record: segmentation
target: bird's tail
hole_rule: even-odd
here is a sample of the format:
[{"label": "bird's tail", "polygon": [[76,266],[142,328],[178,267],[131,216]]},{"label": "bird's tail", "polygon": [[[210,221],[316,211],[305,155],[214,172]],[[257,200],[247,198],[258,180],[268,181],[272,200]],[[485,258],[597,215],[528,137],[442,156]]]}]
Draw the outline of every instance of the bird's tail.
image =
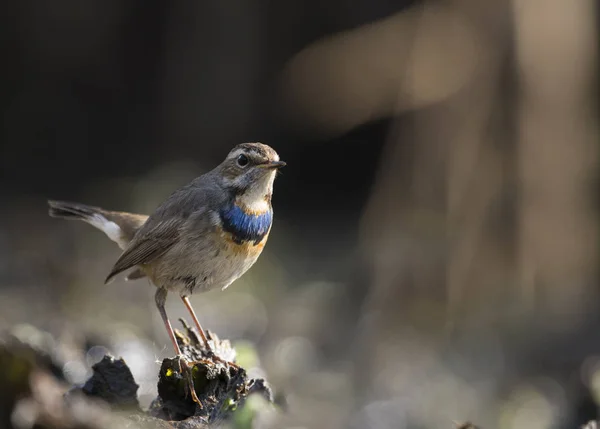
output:
[{"label": "bird's tail", "polygon": [[49,200],[49,215],[52,217],[73,220],[81,220],[91,225],[105,233],[110,239],[118,244],[121,249],[125,249],[137,231],[146,220],[148,216],[122,212],[117,212],[105,210],[101,208],[78,203],[61,201]]},{"label": "bird's tail", "polygon": [[96,217],[103,217],[103,210],[97,207],[89,206],[84,204],[60,201],[48,200],[49,208],[49,215],[52,217],[73,220],[82,220],[89,223]]},{"label": "bird's tail", "polygon": [[[101,208],[78,203],[61,201],[49,200],[49,216],[56,218],[60,218],[70,220],[81,220],[93,226],[106,234],[110,239],[118,244],[121,249],[125,249],[137,231],[144,223],[149,216],[123,212],[108,211]],[[144,277],[144,273],[137,268],[127,276],[128,281]]]}]

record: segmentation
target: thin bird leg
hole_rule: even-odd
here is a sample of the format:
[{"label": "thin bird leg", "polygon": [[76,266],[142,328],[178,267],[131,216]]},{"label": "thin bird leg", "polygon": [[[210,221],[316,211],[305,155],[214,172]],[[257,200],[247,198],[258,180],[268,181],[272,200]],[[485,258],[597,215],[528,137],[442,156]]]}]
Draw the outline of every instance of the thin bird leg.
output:
[{"label": "thin bird leg", "polygon": [[207,350],[212,357],[221,362],[239,369],[239,366],[233,362],[229,362],[221,358],[215,354],[202,327],[201,326],[193,308],[189,300],[189,296],[181,296],[181,298],[189,312],[195,324],[198,329],[203,342]]},{"label": "thin bird leg", "polygon": [[200,324],[198,319],[190,302],[188,296],[180,296],[190,314],[198,330],[206,349],[210,352],[213,352],[212,348],[210,345],[206,335],[203,329]]},{"label": "thin bird leg", "polygon": [[163,320],[175,350],[180,368],[180,372],[185,378],[189,386],[189,390],[193,401],[197,403],[202,409],[202,405],[195,391],[191,370],[189,366],[182,356],[181,351],[177,342],[170,322],[166,313],[165,306],[166,299],[168,291],[159,287],[155,295],[155,301],[160,314]]},{"label": "thin bird leg", "polygon": [[173,329],[167,315],[165,308],[165,304],[168,291],[166,289],[158,288],[155,297],[156,304],[160,314],[162,318],[168,333],[171,340],[177,356],[181,356],[181,351],[177,342],[175,336]]}]

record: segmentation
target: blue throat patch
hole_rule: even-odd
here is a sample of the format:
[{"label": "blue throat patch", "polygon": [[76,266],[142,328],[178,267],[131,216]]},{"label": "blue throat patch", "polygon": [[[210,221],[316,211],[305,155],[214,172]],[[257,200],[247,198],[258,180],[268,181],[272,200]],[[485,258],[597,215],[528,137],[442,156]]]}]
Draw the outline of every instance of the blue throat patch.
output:
[{"label": "blue throat patch", "polygon": [[227,209],[221,210],[220,215],[223,225],[223,229],[233,235],[234,242],[238,244],[249,241],[253,241],[255,245],[261,242],[268,232],[272,222],[272,212],[271,210],[259,215],[246,214],[243,209],[234,204]]}]

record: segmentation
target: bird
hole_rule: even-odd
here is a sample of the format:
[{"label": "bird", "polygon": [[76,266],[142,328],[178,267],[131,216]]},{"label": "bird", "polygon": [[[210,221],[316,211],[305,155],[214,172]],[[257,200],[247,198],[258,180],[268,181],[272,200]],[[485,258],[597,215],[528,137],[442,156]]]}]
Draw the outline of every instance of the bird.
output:
[{"label": "bird", "polygon": [[165,308],[166,298],[170,292],[178,294],[192,318],[208,354],[218,360],[189,300],[190,295],[219,288],[224,290],[253,266],[261,254],[269,237],[273,221],[272,195],[275,178],[279,169],[286,165],[275,150],[266,144],[256,142],[237,144],[219,165],[176,190],[149,215],[109,210],[85,204],[54,200],[48,200],[50,217],[72,220],[82,220],[103,232],[123,250],[103,283],[108,284],[118,275],[131,269],[125,280],[147,278],[156,287],[155,302],[177,357],[182,355]]}]

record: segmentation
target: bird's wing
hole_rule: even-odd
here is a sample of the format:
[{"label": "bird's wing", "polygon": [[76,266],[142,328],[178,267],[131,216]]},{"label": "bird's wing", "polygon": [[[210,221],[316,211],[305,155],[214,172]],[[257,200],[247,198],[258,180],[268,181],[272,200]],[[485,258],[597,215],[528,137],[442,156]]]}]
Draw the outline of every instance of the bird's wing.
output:
[{"label": "bird's wing", "polygon": [[172,247],[178,241],[180,229],[184,220],[180,217],[176,217],[168,220],[152,222],[144,226],[134,238],[127,249],[123,252],[113,267],[110,273],[105,280],[105,284],[109,282],[113,277],[122,272],[137,265],[148,263],[154,260],[162,255]]},{"label": "bird's wing", "polygon": [[150,263],[167,252],[181,238],[181,234],[190,224],[191,219],[206,216],[207,207],[213,204],[218,204],[216,197],[220,195],[219,189],[213,185],[209,173],[196,179],[185,186],[172,193],[156,210],[137,231],[129,245],[118,259],[105,281],[106,284],[116,275],[128,269],[138,265]]}]

